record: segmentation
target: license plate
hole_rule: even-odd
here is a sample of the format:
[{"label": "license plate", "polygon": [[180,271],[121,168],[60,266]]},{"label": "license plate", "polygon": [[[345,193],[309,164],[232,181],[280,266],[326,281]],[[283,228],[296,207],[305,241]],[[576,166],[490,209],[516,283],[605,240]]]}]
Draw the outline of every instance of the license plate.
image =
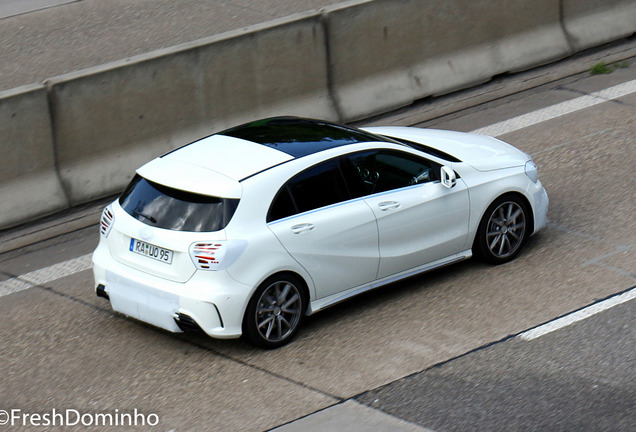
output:
[{"label": "license plate", "polygon": [[174,252],[170,250],[166,249],[141,241],[131,237],[130,247],[130,251],[168,264],[172,264],[173,256]]}]

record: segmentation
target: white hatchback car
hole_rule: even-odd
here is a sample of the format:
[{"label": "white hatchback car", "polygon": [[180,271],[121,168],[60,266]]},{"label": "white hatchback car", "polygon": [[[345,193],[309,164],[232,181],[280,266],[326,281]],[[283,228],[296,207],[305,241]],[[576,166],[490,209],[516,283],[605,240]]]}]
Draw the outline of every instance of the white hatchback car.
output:
[{"label": "white hatchback car", "polygon": [[255,345],[273,349],[288,342],[296,333],[304,316],[371,289],[476,255],[490,263],[504,263],[517,256],[528,236],[545,226],[549,199],[530,156],[499,140],[481,135],[403,127],[380,127],[356,129],[322,121],[280,116],[242,125],[196,141],[143,165],[119,199],[105,208],[101,220],[101,239],[93,255],[96,294],[109,300],[114,310],[175,333],[194,328],[217,338],[245,337]]}]

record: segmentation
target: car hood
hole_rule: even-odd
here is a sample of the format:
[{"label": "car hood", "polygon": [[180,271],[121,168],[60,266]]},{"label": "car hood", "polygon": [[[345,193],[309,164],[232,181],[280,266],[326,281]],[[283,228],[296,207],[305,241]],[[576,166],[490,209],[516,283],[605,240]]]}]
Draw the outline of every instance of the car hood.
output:
[{"label": "car hood", "polygon": [[369,132],[386,136],[391,138],[402,139],[425,145],[446,153],[464,162],[481,171],[487,171],[524,165],[530,159],[530,156],[516,148],[498,139],[487,136],[467,133],[432,129],[425,129],[409,127],[372,127],[363,129]]}]

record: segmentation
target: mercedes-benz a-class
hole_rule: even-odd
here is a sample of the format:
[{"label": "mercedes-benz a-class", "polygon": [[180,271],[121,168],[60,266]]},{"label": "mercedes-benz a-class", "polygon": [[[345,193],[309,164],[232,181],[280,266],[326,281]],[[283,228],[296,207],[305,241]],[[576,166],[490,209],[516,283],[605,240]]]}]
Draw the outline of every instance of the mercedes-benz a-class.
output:
[{"label": "mercedes-benz a-class", "polygon": [[353,128],[322,121],[288,117],[279,117],[249,123],[198,140],[143,165],[119,198],[104,209],[101,220],[101,238],[93,257],[96,294],[108,299],[115,311],[175,333],[194,328],[219,339],[243,336],[260,347],[274,348],[289,342],[306,316],[357,294],[438,267],[476,256],[497,265],[517,257],[528,237],[546,225],[548,198],[531,156],[495,138],[464,133],[404,127]]}]

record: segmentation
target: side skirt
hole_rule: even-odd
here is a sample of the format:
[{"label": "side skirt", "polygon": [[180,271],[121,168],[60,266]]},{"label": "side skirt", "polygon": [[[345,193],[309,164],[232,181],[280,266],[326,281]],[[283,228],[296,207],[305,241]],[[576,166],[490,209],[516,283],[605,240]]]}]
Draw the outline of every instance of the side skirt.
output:
[{"label": "side skirt", "polygon": [[330,296],[312,301],[308,310],[307,315],[309,315],[339,303],[364,292],[407,278],[429,271],[465,260],[472,257],[472,252],[470,249],[460,253],[452,255],[448,257],[399,273],[371,282],[350,289]]}]

